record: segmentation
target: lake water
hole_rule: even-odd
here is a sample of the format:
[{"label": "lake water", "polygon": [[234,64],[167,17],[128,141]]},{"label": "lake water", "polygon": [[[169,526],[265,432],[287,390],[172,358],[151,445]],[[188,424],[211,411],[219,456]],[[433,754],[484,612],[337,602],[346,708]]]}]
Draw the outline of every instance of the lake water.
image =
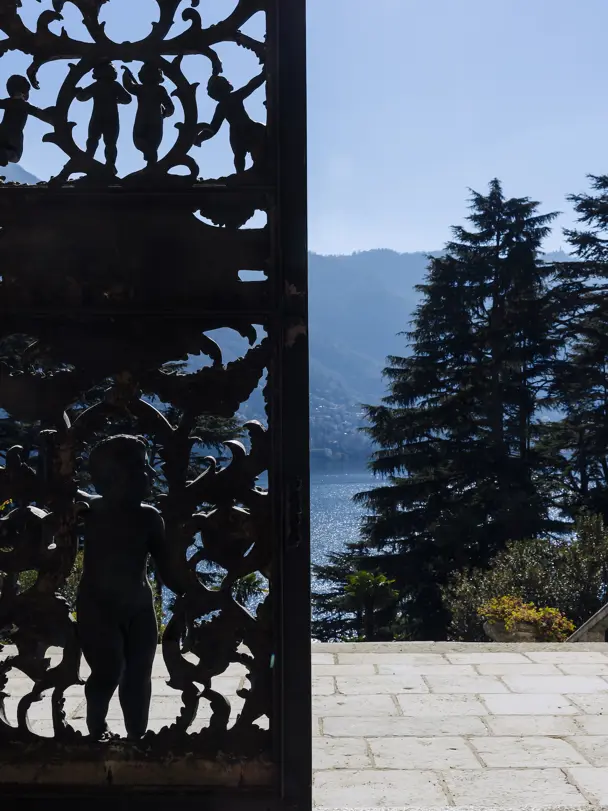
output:
[{"label": "lake water", "polygon": [[351,500],[356,493],[372,488],[378,482],[368,471],[348,473],[320,473],[311,475],[311,540],[312,550],[311,555],[313,564],[323,564],[328,553],[341,550],[347,542],[357,540],[359,532],[360,520],[365,511]]}]

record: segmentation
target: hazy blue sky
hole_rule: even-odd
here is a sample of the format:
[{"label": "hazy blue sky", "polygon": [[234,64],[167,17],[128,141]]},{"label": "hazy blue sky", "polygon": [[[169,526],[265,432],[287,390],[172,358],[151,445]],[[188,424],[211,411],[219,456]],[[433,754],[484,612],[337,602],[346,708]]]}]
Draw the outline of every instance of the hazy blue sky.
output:
[{"label": "hazy blue sky", "polygon": [[[542,202],[546,209],[568,212],[560,224],[571,220],[565,194],[586,189],[586,174],[608,172],[608,2],[604,0],[309,0],[310,54],[310,202],[312,247],[322,252],[342,252],[375,247],[415,250],[440,247],[449,235],[449,225],[463,218],[468,186],[481,191],[492,177],[500,177],[509,195],[527,195]],[[558,248],[563,240],[558,230],[550,244]]]},{"label": "hazy blue sky", "polygon": [[[565,194],[586,189],[586,174],[608,172],[608,3],[604,0],[309,0],[310,245],[317,252],[330,253],[385,247],[405,251],[438,249],[449,236],[449,226],[463,220],[468,186],[482,191],[492,177],[500,177],[509,195],[528,195],[542,202],[545,210],[564,210],[560,226],[572,221]],[[122,39],[134,39],[147,32],[156,12],[154,0],[112,0],[103,8],[110,34],[124,26]],[[30,121],[24,167],[44,178],[59,166],[59,152],[53,145],[37,145],[45,126]],[[207,176],[221,174],[231,163],[224,132],[224,141],[207,142],[198,156]],[[225,46],[226,74],[236,84],[246,81],[260,68],[234,46]],[[236,0],[202,0],[200,6],[207,23],[231,10]],[[50,66],[42,74],[49,84],[31,99],[43,107],[59,79],[59,66]],[[209,62],[192,59],[188,66],[190,77],[206,85]],[[139,164],[125,124],[123,171]],[[86,138],[86,103],[74,112],[79,142]],[[79,31],[78,15],[66,6],[66,26]],[[24,0],[24,15],[51,5]],[[23,65],[16,56],[2,67],[4,76]],[[563,242],[559,228],[547,247],[558,248]],[[260,97],[251,100],[252,115],[261,113]],[[207,101],[204,115],[212,116],[214,106]],[[128,122],[134,114],[134,104],[125,113]]]}]

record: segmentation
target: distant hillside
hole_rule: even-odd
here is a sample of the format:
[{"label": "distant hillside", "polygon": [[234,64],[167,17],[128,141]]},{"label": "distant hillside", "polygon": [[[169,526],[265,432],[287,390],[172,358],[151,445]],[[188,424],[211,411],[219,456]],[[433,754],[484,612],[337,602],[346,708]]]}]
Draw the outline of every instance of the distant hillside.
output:
[{"label": "distant hillside", "polygon": [[424,278],[427,259],[423,253],[399,254],[385,249],[346,256],[310,256],[310,320],[311,378],[313,386],[326,387],[330,381],[342,384],[351,398],[367,402],[377,402],[384,390],[381,375],[387,355],[404,352],[406,338],[397,334],[407,329],[418,297],[413,287]]},{"label": "distant hillside", "polygon": [[30,185],[35,184],[39,182],[38,178],[37,178],[18,165],[14,164],[10,164],[5,167],[0,167],[0,177],[4,177],[6,181]]},{"label": "distant hillside", "polygon": [[345,256],[323,256],[311,254],[309,259],[310,287],[309,309],[310,333],[311,434],[313,453],[313,468],[343,464],[363,465],[369,454],[369,441],[358,430],[363,422],[361,403],[378,403],[384,393],[383,371],[388,354],[402,354],[406,348],[406,338],[397,334],[407,329],[418,297],[413,287],[423,279],[427,260],[423,253],[400,254],[387,250],[377,250]]}]

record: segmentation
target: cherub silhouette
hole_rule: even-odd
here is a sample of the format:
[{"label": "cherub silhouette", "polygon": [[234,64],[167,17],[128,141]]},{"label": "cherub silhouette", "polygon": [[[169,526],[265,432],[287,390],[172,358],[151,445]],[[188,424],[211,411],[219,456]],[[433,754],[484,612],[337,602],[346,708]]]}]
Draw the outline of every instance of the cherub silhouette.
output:
[{"label": "cherub silhouette", "polygon": [[30,82],[22,75],[13,75],[8,79],[6,87],[9,98],[0,100],[0,109],[4,109],[4,114],[0,128],[0,167],[19,162],[23,154],[24,144],[24,130],[29,116],[32,115],[50,124],[53,108],[41,110],[28,102],[31,89]]},{"label": "cherub silhouette", "polygon": [[135,79],[129,67],[123,66],[124,76],[123,80],[126,90],[138,99],[138,109],[134,125],[133,138],[136,148],[143,153],[144,158],[149,166],[158,162],[158,150],[162,140],[164,119],[173,115],[175,108],[167,91],[163,85],[163,74],[161,69],[150,63],[144,63],[139,73],[140,85]]},{"label": "cherub silhouette", "polygon": [[131,96],[117,80],[117,74],[112,62],[102,62],[95,67],[93,71],[94,82],[85,88],[77,88],[76,97],[79,101],[87,101],[93,99],[94,103],[93,111],[89,127],[86,151],[90,157],[94,157],[102,137],[104,138],[106,163],[112,173],[116,174],[117,144],[120,127],[118,108],[118,104],[130,104]]},{"label": "cherub silhouette", "polygon": [[157,625],[152,593],[146,572],[148,556],[152,556],[165,584],[180,596],[187,588],[173,562],[171,549],[167,544],[162,517],[155,508],[141,502],[150,495],[150,482],[153,471],[148,462],[146,441],[135,436],[117,435],[103,441],[92,450],[89,460],[91,478],[99,495],[95,496],[79,491],[79,497],[90,505],[85,519],[83,572],[78,592],[77,607],[78,631],[83,654],[92,671],[85,688],[87,704],[87,724],[92,737],[99,740],[108,733],[106,721],[109,703],[117,687],[128,737],[137,740],[146,733],[151,695],[151,675],[157,642]]},{"label": "cherub silhouette", "polygon": [[235,168],[238,173],[246,170],[246,154],[250,154],[254,165],[262,163],[265,155],[266,129],[264,125],[251,119],[244,106],[244,100],[265,83],[265,72],[263,72],[239,90],[234,90],[233,86],[224,76],[214,75],[209,81],[207,90],[210,97],[218,102],[214,116],[210,124],[199,124],[199,133],[195,143],[200,146],[202,142],[215,136],[225,120],[230,125],[230,142],[234,155]]}]

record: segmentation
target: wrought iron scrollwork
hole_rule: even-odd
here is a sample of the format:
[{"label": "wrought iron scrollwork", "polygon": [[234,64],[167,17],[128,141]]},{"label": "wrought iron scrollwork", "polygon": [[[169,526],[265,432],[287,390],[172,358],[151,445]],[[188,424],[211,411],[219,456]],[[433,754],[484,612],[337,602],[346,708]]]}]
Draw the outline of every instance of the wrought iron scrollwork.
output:
[{"label": "wrought iron scrollwork", "polygon": [[[110,419],[127,419],[158,447],[160,466],[167,487],[158,502],[164,521],[172,582],[182,583],[161,646],[171,687],[181,692],[183,708],[172,731],[148,732],[139,745],[150,748],[189,730],[201,701],[210,703],[211,724],[190,737],[190,745],[210,753],[238,742],[239,752],[249,735],[250,751],[264,751],[266,732],[252,724],[268,713],[271,690],[270,653],[273,639],[266,606],[255,617],[233,597],[234,582],[257,571],[272,578],[272,527],[269,495],[256,484],[269,467],[269,434],[260,422],[247,422],[248,450],[240,440],[225,443],[231,458],[226,464],[208,456],[206,468],[189,481],[190,455],[197,442],[196,421],[200,414],[233,415],[257,387],[271,357],[268,339],[251,349],[242,359],[224,365],[216,343],[200,336],[213,365],[189,374],[169,374],[161,369],[141,375],[141,383],[181,417],[174,423],[143,396],[137,380],[130,374],[118,373],[102,400],[83,411],[73,421],[64,410],[56,428],[39,432],[36,466],[28,464],[20,447],[9,448],[0,476],[0,498],[11,506],[0,520],[0,569],[3,573],[0,595],[0,633],[17,651],[0,662],[0,679],[4,688],[10,671],[19,670],[34,682],[31,691],[19,700],[17,728],[8,723],[3,704],[8,694],[0,693],[0,744],[37,739],[28,722],[29,707],[51,690],[55,739],[71,742],[82,737],[66,722],[63,704],[65,689],[81,683],[79,672],[81,635],[65,600],[58,593],[73,569],[85,507],[75,479],[78,455],[90,446],[91,438]],[[0,407],[19,417],[44,422],[78,391],[84,380],[74,371],[43,377],[30,373],[11,373],[5,366],[0,377]],[[239,694],[246,700],[235,726],[229,731],[230,702],[212,687],[212,678],[221,675],[232,662],[245,666],[251,686]],[[216,588],[205,587],[197,572],[202,561],[219,566],[225,573]],[[53,667],[44,655],[50,646],[63,650],[61,662]],[[21,573],[36,571],[36,582],[24,591],[19,585]]]},{"label": "wrought iron scrollwork", "polygon": [[[270,45],[240,30],[258,13],[268,13],[267,0],[239,0],[225,20],[206,26],[204,5],[194,0],[180,13],[186,28],[172,35],[181,0],[157,0],[158,18],[147,37],[137,42],[116,42],[109,37],[100,14],[105,4],[123,0],[53,0],[31,28],[24,24],[19,0],[0,2],[0,60],[15,49],[32,58],[25,74],[10,77],[0,107],[0,168],[26,156],[28,121],[33,116],[49,127],[44,139],[62,150],[66,161],[55,177],[33,188],[0,182],[0,437],[4,419],[20,440],[0,446],[0,662],[0,784],[5,752],[48,760],[59,745],[77,761],[103,759],[103,746],[135,747],[137,758],[159,762],[170,751],[230,763],[256,762],[260,770],[252,782],[269,780],[273,765],[277,596],[275,582],[283,529],[298,544],[302,505],[294,492],[288,528],[281,527],[285,504],[261,482],[272,473],[281,433],[275,433],[277,362],[292,345],[276,350],[283,331],[276,324],[290,308],[288,298],[302,297],[293,285],[279,283],[276,232],[278,201],[274,135],[277,100],[267,97],[267,123],[253,120],[246,99],[274,81]],[[162,548],[157,568],[174,595],[160,644],[170,689],[181,697],[181,708],[164,728],[131,733],[138,741],[102,740],[101,723],[87,733],[66,708],[89,677],[82,676],[83,652],[95,645],[95,620],[85,620],[86,607],[65,596],[84,544],[85,570],[98,515],[89,481],[91,452],[107,437],[142,437],[154,453],[154,471],[163,484],[146,502],[162,520]],[[202,178],[194,150],[219,134],[228,132],[235,171],[224,178]],[[260,67],[243,83],[226,74],[218,46],[228,43],[255,55]],[[130,106],[134,112],[133,143],[144,165],[119,177],[121,112]],[[240,420],[242,431],[202,458],[201,423],[207,419]],[[268,582],[265,596],[254,612],[235,596],[237,584],[252,574]],[[36,104],[48,63],[63,64],[64,78],[51,108]],[[120,505],[114,515],[134,536],[149,537],[134,496],[130,518]],[[67,6],[77,9],[91,41],[75,40],[61,27]],[[227,698],[215,680],[235,665],[244,674],[235,698]],[[50,699],[51,738],[31,723],[36,703]],[[186,78],[184,56],[204,56],[209,68],[198,84]],[[85,144],[79,144],[72,117],[90,109]],[[197,99],[206,87],[209,115],[200,115]],[[24,694],[15,694],[15,674],[30,680]],[[245,229],[249,219],[262,212],[267,223]],[[260,272],[260,281],[242,280],[242,271]],[[203,575],[215,572],[213,585]]]},{"label": "wrought iron scrollwork", "polygon": [[[186,176],[171,175],[173,184],[185,186],[199,180],[199,167],[190,150],[216,135],[224,121],[228,123],[236,173],[259,186],[269,180],[266,124],[253,121],[243,105],[246,98],[266,83],[266,45],[240,30],[255,14],[266,11],[266,0],[240,0],[232,14],[219,23],[205,27],[199,0],[193,0],[181,15],[188,28],[176,36],[170,35],[179,8],[180,0],[158,0],[159,18],[146,38],[137,42],[118,43],[109,38],[99,14],[106,0],[54,0],[52,8],[40,12],[34,32],[25,25],[18,11],[22,3],[9,0],[0,8],[0,31],[7,37],[0,42],[0,57],[15,49],[32,57],[26,76],[14,75],[7,82],[7,98],[0,101],[4,116],[0,129],[0,166],[19,161],[23,154],[24,131],[30,115],[42,119],[52,127],[43,139],[59,147],[68,159],[53,182],[61,184],[69,180],[80,185],[104,185],[117,182],[116,165],[120,118],[119,107],[135,100],[137,107],[133,136],[134,144],[146,160],[146,168],[132,172],[119,181],[124,186],[165,181],[172,169],[186,168]],[[256,55],[263,70],[239,89],[232,86],[215,47],[229,42]],[[197,83],[189,82],[182,69],[182,59],[193,54],[208,58],[212,73],[207,85],[208,97],[217,103],[212,122],[202,122],[198,116]],[[40,69],[57,60],[67,64],[67,72],[53,108],[39,109],[28,100],[32,90],[40,90]],[[73,39],[64,28],[58,34],[50,27],[62,22],[65,5],[76,6],[92,42]],[[70,120],[72,106],[78,102],[93,101],[86,146],[83,150],[74,139],[75,122]],[[159,148],[176,104],[183,119],[175,124],[176,134],[167,153],[159,159]],[[101,141],[104,145],[105,162],[95,157]],[[134,61],[142,64],[136,79],[130,66]],[[252,167],[246,171],[246,155],[251,157]],[[166,87],[167,79],[175,89],[170,94]],[[122,63],[122,77],[116,67],[118,62]]]}]

